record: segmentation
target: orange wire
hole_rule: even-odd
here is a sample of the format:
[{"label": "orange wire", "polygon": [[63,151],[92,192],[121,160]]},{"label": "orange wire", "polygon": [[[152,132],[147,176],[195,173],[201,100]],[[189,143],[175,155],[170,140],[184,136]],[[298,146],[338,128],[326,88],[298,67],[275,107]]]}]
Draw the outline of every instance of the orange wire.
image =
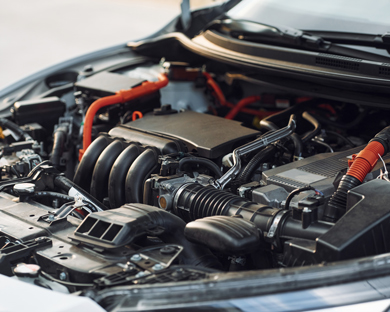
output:
[{"label": "orange wire", "polygon": [[134,121],[138,119],[143,118],[143,116],[142,112],[138,111],[134,111],[132,115],[132,120]]},{"label": "orange wire", "polygon": [[160,79],[156,82],[145,81],[141,85],[128,90],[123,90],[117,91],[115,95],[104,97],[97,100],[92,103],[87,112],[85,118],[84,122],[83,139],[83,148],[79,152],[79,161],[88,147],[91,143],[92,127],[94,118],[99,109],[111,105],[126,102],[154,92],[164,87],[168,84],[169,80],[165,74],[159,74],[158,79]]}]

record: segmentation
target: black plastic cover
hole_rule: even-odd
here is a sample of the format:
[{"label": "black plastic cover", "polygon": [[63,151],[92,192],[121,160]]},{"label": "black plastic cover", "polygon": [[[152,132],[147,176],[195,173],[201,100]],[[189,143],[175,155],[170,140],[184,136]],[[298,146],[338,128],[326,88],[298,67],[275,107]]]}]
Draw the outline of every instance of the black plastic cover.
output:
[{"label": "black plastic cover", "polygon": [[222,216],[214,216],[196,220],[187,224],[184,233],[187,239],[195,243],[199,243],[219,252],[231,254],[245,254],[253,251],[259,247],[260,239],[259,231],[254,223],[245,220],[241,218]]},{"label": "black plastic cover", "polygon": [[62,117],[65,111],[66,107],[65,103],[59,98],[55,96],[41,99],[29,100],[23,101],[19,101],[15,103],[12,109],[15,120],[17,124],[22,125],[29,123],[38,123],[45,128],[52,129],[58,122],[59,117]]},{"label": "black plastic cover", "polygon": [[388,205],[390,201],[390,183],[384,180],[375,179],[361,185],[349,191],[348,195],[347,206],[348,211],[325,233],[317,238],[317,242],[311,241],[298,240],[286,241],[285,248],[284,262],[287,266],[292,264],[297,265],[320,263],[324,261],[330,262],[374,255],[390,252],[390,245],[389,241],[390,233],[390,211]]},{"label": "black plastic cover", "polygon": [[153,115],[147,115],[142,118],[120,127],[123,129],[131,129],[141,131],[153,132],[169,136],[183,141],[190,152],[196,150],[200,156],[208,158],[216,158],[229,153],[238,145],[243,145],[242,141],[247,139],[252,141],[260,133],[255,130],[243,127],[240,122],[234,121],[211,115],[203,114],[191,111],[186,111],[181,113],[157,116]]},{"label": "black plastic cover", "polygon": [[86,78],[80,81],[75,83],[76,89],[80,91],[87,92],[92,95],[102,97],[106,96],[113,95],[120,90],[126,90],[132,88],[141,84],[145,80],[132,78],[120,74],[108,72],[101,72]]},{"label": "black plastic cover", "polygon": [[[133,205],[126,205],[115,209],[89,214],[83,221],[74,233],[74,237],[71,237],[73,240],[104,248],[117,248],[130,243],[136,238],[146,234],[148,229],[148,225],[152,225],[146,212],[136,209],[145,205],[135,204]],[[134,210],[127,209],[127,206],[136,208]]]},{"label": "black plastic cover", "polygon": [[321,259],[330,260],[352,259],[353,258],[373,255],[390,252],[390,246],[389,242],[390,232],[390,211],[388,205],[390,201],[390,183],[384,180],[379,180],[375,179],[352,189],[348,194],[347,207],[347,213],[326,233],[318,238],[317,245],[317,251]]}]

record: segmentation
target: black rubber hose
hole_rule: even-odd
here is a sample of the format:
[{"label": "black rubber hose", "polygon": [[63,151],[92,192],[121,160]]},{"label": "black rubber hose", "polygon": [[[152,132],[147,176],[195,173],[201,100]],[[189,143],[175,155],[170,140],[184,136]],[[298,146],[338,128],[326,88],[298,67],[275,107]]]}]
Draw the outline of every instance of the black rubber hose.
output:
[{"label": "black rubber hose", "polygon": [[290,193],[286,199],[285,203],[285,207],[284,207],[287,211],[290,207],[290,203],[294,196],[304,191],[311,190],[316,190],[312,187],[310,186],[306,186],[301,188],[296,189],[291,192]]},{"label": "black rubber hose", "polygon": [[260,129],[264,129],[270,131],[274,131],[279,129],[281,129],[277,126],[272,122],[268,120],[264,119],[263,118],[260,122]]},{"label": "black rubber hose", "polygon": [[67,193],[69,193],[69,192],[72,188],[86,198],[97,207],[98,207],[103,210],[107,210],[107,207],[105,206],[95,198],[79,186],[67,178],[63,176],[58,176],[54,178],[54,185],[63,191]]},{"label": "black rubber hose", "polygon": [[127,174],[126,179],[125,185],[126,195],[125,195],[127,203],[141,203],[143,198],[143,190],[144,184],[146,180],[150,175],[157,167],[158,163],[158,151],[152,148],[148,148],[138,156],[131,166]]},{"label": "black rubber hose", "polygon": [[216,178],[220,178],[222,175],[221,169],[212,161],[208,159],[199,157],[184,157],[186,158],[182,158],[179,162],[179,167],[178,167],[182,172],[182,168],[187,164],[192,164],[201,165],[207,168],[213,172]]},{"label": "black rubber hose", "polygon": [[317,114],[315,114],[315,118],[322,124],[324,124],[332,126],[339,129],[347,130],[355,127],[361,123],[365,118],[368,114],[368,109],[365,109],[364,111],[360,113],[358,117],[352,121],[348,123],[338,123],[331,120],[327,118],[321,116]]},{"label": "black rubber hose", "polygon": [[108,191],[110,207],[114,208],[122,206],[126,201],[125,192],[125,188],[126,176],[129,169],[132,164],[139,155],[140,153],[140,149],[136,144],[132,144],[122,151],[122,152],[118,157],[113,165],[109,176],[108,187]]},{"label": "black rubber hose", "polygon": [[60,161],[64,151],[64,147],[66,142],[68,129],[65,127],[58,127],[55,131],[53,137],[53,145],[50,160],[55,167],[58,168],[60,167]]},{"label": "black rubber hose", "polygon": [[[302,141],[298,134],[294,133],[290,135],[291,140],[293,141],[294,147],[294,155],[296,159],[298,159],[302,157],[303,145]],[[263,129],[270,131],[274,131],[279,129],[281,129],[272,122],[264,119],[260,121],[260,128]]]},{"label": "black rubber hose", "polygon": [[277,148],[273,145],[269,145],[257,153],[249,162],[245,167],[243,171],[239,175],[238,179],[241,183],[245,183],[249,181],[255,170],[258,168],[260,164],[266,161],[276,154]]},{"label": "black rubber hose", "polygon": [[347,143],[345,144],[352,146],[350,147],[355,147],[356,145],[346,137],[345,137],[342,135],[334,131],[326,130],[326,134],[328,135],[332,135],[339,138],[345,142],[343,143]]},{"label": "black rubber hose", "polygon": [[341,180],[337,189],[331,197],[326,207],[322,218],[324,221],[335,222],[344,214],[346,210],[347,200],[347,195],[348,191],[362,183],[356,178],[352,176],[348,175],[344,175]]},{"label": "black rubber hose", "polygon": [[294,133],[290,135],[290,137],[294,144],[294,152],[295,160],[299,160],[302,156],[303,147],[303,143],[301,139],[298,134]]},{"label": "black rubber hose", "polygon": [[120,140],[115,140],[107,146],[100,155],[95,165],[92,176],[90,192],[96,199],[102,202],[104,198],[108,196],[108,182],[111,169],[115,161],[125,147],[123,142]]},{"label": "black rubber hose", "polygon": [[69,202],[74,201],[74,198],[71,196],[56,192],[48,191],[38,191],[40,192],[35,192],[32,198],[46,198],[57,199],[61,200],[65,202]]},{"label": "black rubber hose", "polygon": [[310,132],[305,135],[301,138],[302,142],[305,143],[309,141],[313,138],[320,133],[321,129],[321,125],[320,124],[312,115],[305,111],[304,113],[303,111],[302,117],[309,122],[314,126],[314,129]]},{"label": "black rubber hose", "polygon": [[186,224],[183,220],[171,213],[159,208],[142,204],[127,204],[122,206],[132,211],[135,217],[133,218],[142,219],[145,229],[148,230],[157,227],[164,229],[163,233],[154,235],[158,236],[165,243],[181,245],[184,248],[179,257],[182,264],[215,268],[220,268],[221,266],[219,262],[216,258],[210,251],[210,250],[202,246],[192,243],[185,238],[184,231]]},{"label": "black rubber hose", "polygon": [[89,193],[90,192],[90,188],[92,177],[93,171],[97,160],[102,152],[111,141],[109,137],[105,136],[100,136],[92,142],[92,143],[87,149],[81,160],[79,165],[77,169],[73,180],[75,184],[79,185],[83,189]]},{"label": "black rubber hose", "polygon": [[27,141],[29,140],[33,140],[33,139],[29,134],[24,131],[16,124],[9,120],[5,118],[0,118],[0,126],[3,127],[7,128],[13,132],[20,137],[25,138],[23,139]]}]

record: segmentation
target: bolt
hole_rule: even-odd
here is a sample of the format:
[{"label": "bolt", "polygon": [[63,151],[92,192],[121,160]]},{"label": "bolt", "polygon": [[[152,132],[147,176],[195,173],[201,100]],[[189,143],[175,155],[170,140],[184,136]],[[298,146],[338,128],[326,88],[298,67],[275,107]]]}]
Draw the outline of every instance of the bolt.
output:
[{"label": "bolt", "polygon": [[176,250],[174,247],[170,246],[166,246],[160,249],[160,253],[168,255],[169,254],[171,254],[177,251]]},{"label": "bolt", "polygon": [[43,236],[41,237],[39,237],[34,240],[37,242],[46,241],[48,238],[49,237]]},{"label": "bolt", "polygon": [[144,271],[141,271],[134,276],[137,278],[144,277],[146,274]]},{"label": "bolt", "polygon": [[54,221],[55,219],[54,215],[52,214],[51,213],[48,217],[49,222],[50,221]]},{"label": "bolt", "polygon": [[83,68],[83,72],[93,72],[93,68],[92,65],[89,64],[87,65]]},{"label": "bolt", "polygon": [[158,271],[164,269],[164,266],[159,263],[156,263],[152,268],[153,270]]},{"label": "bolt", "polygon": [[142,259],[141,255],[137,254],[134,254],[130,259],[131,261],[136,262],[141,261]]},{"label": "bolt", "polygon": [[61,281],[65,281],[67,278],[67,274],[64,272],[62,272],[59,274],[59,278]]},{"label": "bolt", "polygon": [[135,269],[135,267],[131,262],[127,262],[124,268],[125,271],[131,271]]}]

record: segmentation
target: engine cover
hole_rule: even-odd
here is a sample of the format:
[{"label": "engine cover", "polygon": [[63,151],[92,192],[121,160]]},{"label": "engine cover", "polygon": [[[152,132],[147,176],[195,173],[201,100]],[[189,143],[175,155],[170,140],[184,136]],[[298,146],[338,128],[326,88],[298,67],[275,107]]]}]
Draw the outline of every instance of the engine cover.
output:
[{"label": "engine cover", "polygon": [[129,138],[125,131],[129,129],[148,133],[152,132],[168,136],[184,142],[189,152],[196,151],[200,156],[213,159],[224,155],[230,153],[238,142],[242,145],[243,140],[253,140],[259,133],[258,131],[244,127],[238,122],[211,115],[203,114],[191,111],[184,111],[184,112],[166,115],[148,115],[143,118],[113,129],[109,133],[111,136]]}]

